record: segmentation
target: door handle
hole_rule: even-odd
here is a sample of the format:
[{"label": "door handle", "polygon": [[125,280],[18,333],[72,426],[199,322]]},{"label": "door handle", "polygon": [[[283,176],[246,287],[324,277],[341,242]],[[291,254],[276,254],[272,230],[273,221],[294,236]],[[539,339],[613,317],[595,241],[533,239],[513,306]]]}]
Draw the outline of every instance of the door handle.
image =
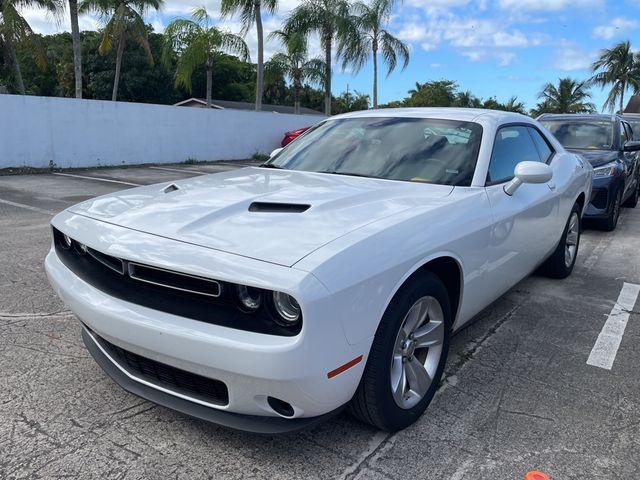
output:
[{"label": "door handle", "polygon": [[556,189],[556,184],[552,181],[547,184],[550,190],[552,190],[552,191]]}]

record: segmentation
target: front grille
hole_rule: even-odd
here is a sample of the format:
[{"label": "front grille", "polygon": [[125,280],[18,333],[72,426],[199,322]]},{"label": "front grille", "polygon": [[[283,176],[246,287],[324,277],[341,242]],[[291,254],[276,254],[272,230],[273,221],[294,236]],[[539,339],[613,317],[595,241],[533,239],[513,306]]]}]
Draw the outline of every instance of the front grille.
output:
[{"label": "front grille", "polygon": [[591,203],[595,208],[600,209],[604,209],[607,207],[608,195],[608,190],[601,188],[595,188],[592,193]]},{"label": "front grille", "polygon": [[126,350],[111,343],[92,332],[91,334],[117,363],[131,374],[153,384],[167,389],[214,405],[223,406],[227,405],[229,401],[228,394],[228,388],[224,382],[195,374],[155,361]]},{"label": "front grille", "polygon": [[108,295],[134,304],[186,318],[236,329],[279,336],[294,336],[301,332],[301,322],[291,327],[285,327],[274,321],[266,306],[257,312],[247,313],[238,308],[234,284],[196,276],[121,259],[81,245],[73,239],[68,246],[62,233],[54,227],[53,231],[55,251],[62,263],[84,281]]}]

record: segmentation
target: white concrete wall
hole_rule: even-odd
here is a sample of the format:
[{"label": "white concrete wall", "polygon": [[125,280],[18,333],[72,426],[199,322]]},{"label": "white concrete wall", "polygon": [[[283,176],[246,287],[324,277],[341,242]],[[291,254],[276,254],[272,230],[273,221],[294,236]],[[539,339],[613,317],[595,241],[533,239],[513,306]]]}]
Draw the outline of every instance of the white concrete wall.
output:
[{"label": "white concrete wall", "polygon": [[0,168],[26,166],[41,168],[49,166],[52,161],[58,168],[91,166],[181,162],[188,160],[222,160],[245,159],[256,153],[267,154],[279,146],[284,132],[317,123],[322,120],[323,116],[285,114],[232,110],[221,110],[103,101],[0,94]]}]

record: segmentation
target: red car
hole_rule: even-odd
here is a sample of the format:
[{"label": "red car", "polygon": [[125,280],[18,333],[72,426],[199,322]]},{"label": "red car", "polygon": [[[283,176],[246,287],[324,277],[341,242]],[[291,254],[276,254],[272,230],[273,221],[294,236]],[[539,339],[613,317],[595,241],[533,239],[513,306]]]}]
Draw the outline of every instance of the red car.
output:
[{"label": "red car", "polygon": [[290,143],[311,127],[305,127],[303,128],[302,128],[291,131],[285,133],[281,143],[281,147],[284,147]]}]

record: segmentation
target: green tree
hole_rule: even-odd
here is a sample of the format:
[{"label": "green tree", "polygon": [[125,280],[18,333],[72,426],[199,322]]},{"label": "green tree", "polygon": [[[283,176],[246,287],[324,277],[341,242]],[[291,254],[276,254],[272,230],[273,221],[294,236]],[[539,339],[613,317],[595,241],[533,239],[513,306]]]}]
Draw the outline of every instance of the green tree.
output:
[{"label": "green tree", "polygon": [[603,87],[611,86],[611,88],[602,109],[613,111],[618,100],[619,102],[619,111],[621,114],[624,110],[624,95],[627,90],[631,89],[635,92],[640,91],[640,55],[632,53],[630,41],[618,43],[613,48],[602,50],[599,57],[592,65],[592,71],[594,74],[590,80],[591,84]]},{"label": "green tree", "polygon": [[78,0],[68,0],[71,30],[71,34],[73,50],[74,68],[75,92],[75,98],[82,98],[82,59],[81,40],[78,17],[79,15]]},{"label": "green tree", "polygon": [[357,25],[355,19],[350,13],[349,2],[345,0],[303,0],[292,12],[286,22],[283,30],[289,34],[296,32],[306,36],[314,32],[319,34],[321,46],[325,53],[326,76],[324,81],[325,95],[325,114],[331,115],[332,96],[331,91],[332,69],[332,54],[335,41],[339,52],[349,51],[352,47],[345,44],[357,38]]},{"label": "green tree", "polygon": [[431,81],[424,83],[417,82],[414,89],[409,90],[409,97],[405,99],[403,103],[405,107],[448,107],[453,106],[456,100],[457,90],[457,83],[450,80],[440,80],[436,81]]},{"label": "green tree", "polygon": [[352,64],[357,73],[367,62],[371,54],[373,61],[373,108],[378,109],[378,54],[380,53],[388,68],[387,77],[395,69],[400,58],[403,70],[408,66],[410,54],[408,46],[385,29],[390,19],[391,10],[396,2],[395,0],[372,0],[369,5],[359,1],[353,5],[353,13],[358,29],[356,38],[343,44],[344,49],[340,52],[343,59],[343,69]]},{"label": "green tree", "polygon": [[200,65],[205,65],[207,75],[206,96],[207,107],[211,106],[213,62],[216,54],[225,51],[239,54],[243,60],[249,60],[248,48],[242,37],[221,30],[212,24],[211,18],[204,7],[193,10],[192,20],[180,19],[175,19],[166,27],[165,34],[166,41],[163,53],[163,59],[165,63],[170,62],[174,54],[177,54],[177,61],[175,79],[176,86],[183,86],[190,92],[192,87],[191,79],[195,68]]},{"label": "green tree", "polygon": [[[173,82],[174,64],[167,66],[161,62],[155,62],[153,66],[149,66],[146,53],[132,42],[128,42],[123,52],[122,63],[122,72],[119,84],[118,100],[143,103],[172,104],[187,97],[188,93],[184,90],[174,88]],[[115,57],[117,53],[113,50],[105,55],[101,55],[98,50],[102,38],[99,32],[82,32],[83,60],[84,82],[83,97],[93,99],[111,99],[113,80],[115,72]],[[164,35],[151,32],[151,28],[148,26],[148,41],[153,58],[160,58],[164,42]]]},{"label": "green tree", "polygon": [[455,100],[453,106],[464,108],[482,108],[482,100],[477,97],[470,91],[464,91],[456,93]]},{"label": "green tree", "polygon": [[79,6],[80,13],[93,11],[108,19],[103,31],[99,51],[103,55],[109,53],[116,45],[116,64],[112,94],[112,101],[117,101],[123,54],[127,38],[131,37],[145,52],[150,66],[154,66],[154,61],[148,41],[148,31],[143,19],[144,14],[150,9],[160,10],[165,0],[82,0]]},{"label": "green tree", "polygon": [[264,85],[264,36],[261,10],[263,6],[269,14],[273,14],[277,10],[278,0],[222,0],[221,5],[221,13],[224,18],[239,12],[243,26],[242,34],[245,34],[255,22],[256,28],[258,45],[257,46],[257,73],[255,99],[255,110],[259,112],[262,108],[262,104]]},{"label": "green tree", "polygon": [[41,69],[46,68],[46,59],[38,36],[33,31],[24,17],[20,13],[19,8],[31,7],[42,8],[54,14],[60,11],[60,4],[55,0],[0,0],[0,42],[6,53],[5,63],[10,63],[14,71],[14,85],[18,92],[24,95],[26,92],[19,60],[16,51],[16,44],[21,43],[27,44],[31,50],[33,57]]},{"label": "green tree", "polygon": [[542,113],[581,113],[585,112],[590,113],[595,111],[595,105],[589,101],[591,97],[588,87],[588,82],[585,81],[581,82],[568,77],[566,78],[559,78],[557,86],[550,82],[545,84],[538,97],[541,101],[534,109],[535,112],[539,111]]},{"label": "green tree", "polygon": [[367,110],[369,107],[369,95],[361,93],[357,91],[353,93],[346,91],[333,100],[333,111],[337,114],[345,113],[355,111]]},{"label": "green tree", "polygon": [[294,113],[300,114],[300,93],[304,82],[308,81],[315,84],[322,83],[326,75],[326,67],[324,62],[320,59],[308,59],[308,51],[306,39],[301,33],[286,33],[282,31],[274,31],[269,37],[279,39],[285,48],[287,53],[278,53],[273,56],[267,65],[268,74],[272,77],[275,75],[288,77],[292,83],[294,98]]},{"label": "green tree", "polygon": [[518,100],[517,96],[511,96],[506,103],[499,102],[495,97],[491,97],[488,99],[483,101],[482,108],[496,110],[513,112],[522,114],[526,114],[526,109],[524,103]]}]

